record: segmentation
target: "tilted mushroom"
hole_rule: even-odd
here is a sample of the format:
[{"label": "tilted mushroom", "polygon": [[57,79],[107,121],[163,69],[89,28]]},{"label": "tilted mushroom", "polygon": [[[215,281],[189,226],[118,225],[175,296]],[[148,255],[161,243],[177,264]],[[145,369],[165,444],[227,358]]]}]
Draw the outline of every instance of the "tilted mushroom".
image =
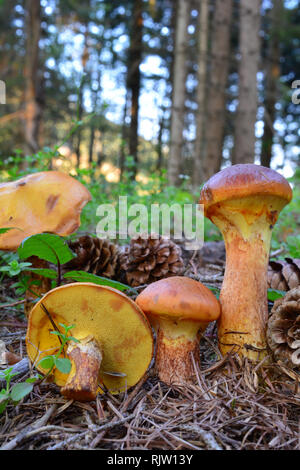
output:
[{"label": "tilted mushroom", "polygon": [[197,359],[199,340],[197,334],[205,330],[209,322],[216,320],[220,314],[220,304],[216,298],[209,289],[199,282],[186,277],[176,276],[157,281],[146,287],[136,298],[136,302],[150,320],[157,332],[156,370],[160,379],[168,385],[176,384],[183,385],[191,381],[195,373],[193,364],[192,355]]},{"label": "tilted mushroom", "polygon": [[[71,234],[80,226],[80,214],[86,203],[92,199],[88,190],[74,178],[64,173],[55,171],[48,171],[28,175],[16,181],[0,184],[0,228],[14,228],[0,235],[0,250],[15,251],[26,237],[43,232],[49,232],[64,236]],[[39,294],[50,289],[50,280],[44,278],[41,287],[34,286],[33,290]],[[39,260],[35,257],[30,259],[36,268],[45,267],[42,260]]]},{"label": "tilted mushroom", "polygon": [[[124,294],[108,286],[102,286],[91,283],[73,283],[58,287],[48,292],[34,307],[30,312],[26,340],[27,352],[30,359],[43,374],[47,372],[39,364],[42,358],[51,354],[57,354],[61,345],[58,336],[51,333],[54,329],[52,322],[61,330],[60,323],[67,326],[76,325],[69,333],[80,342],[78,343],[70,341],[65,352],[71,361],[72,368],[68,376],[57,369],[53,371],[55,383],[62,387],[61,391],[63,395],[71,399],[82,401],[92,400],[96,397],[99,382],[113,393],[121,392],[134,385],[143,377],[151,361],[153,352],[153,338],[151,328],[144,314],[136,304]],[[50,315],[52,323],[45,312],[45,309]]]},{"label": "tilted mushroom", "polygon": [[267,299],[267,274],[271,233],[280,212],[283,208],[292,198],[292,190],[286,179],[276,172],[268,168],[252,164],[239,164],[227,168],[214,175],[204,186],[201,193],[199,202],[204,205],[204,213],[222,232],[226,247],[226,268],[220,298],[222,309],[222,314],[219,321],[218,330],[220,349],[223,354],[232,350],[255,361],[261,359],[267,354],[266,345],[266,328],[268,316]]}]

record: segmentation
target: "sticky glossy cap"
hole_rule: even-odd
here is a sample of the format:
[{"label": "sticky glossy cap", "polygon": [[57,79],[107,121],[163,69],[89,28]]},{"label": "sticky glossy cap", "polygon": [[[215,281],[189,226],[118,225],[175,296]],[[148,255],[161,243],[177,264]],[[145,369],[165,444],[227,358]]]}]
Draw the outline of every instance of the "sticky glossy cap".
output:
[{"label": "sticky glossy cap", "polygon": [[183,320],[190,320],[202,322],[208,322],[216,320],[219,316],[221,311],[219,302],[210,290],[201,283],[192,279],[187,277],[176,276],[174,277],[166,278],[150,284],[145,290],[140,293],[136,300],[136,302],[145,313],[157,316],[176,318]]},{"label": "sticky glossy cap", "polygon": [[239,164],[228,167],[211,177],[202,189],[199,203],[204,204],[205,210],[214,204],[231,199],[236,199],[255,195],[259,195],[263,196],[268,195],[276,196],[286,201],[286,205],[292,198],[292,191],[290,186],[286,179],[274,170],[259,165],[251,164]]}]

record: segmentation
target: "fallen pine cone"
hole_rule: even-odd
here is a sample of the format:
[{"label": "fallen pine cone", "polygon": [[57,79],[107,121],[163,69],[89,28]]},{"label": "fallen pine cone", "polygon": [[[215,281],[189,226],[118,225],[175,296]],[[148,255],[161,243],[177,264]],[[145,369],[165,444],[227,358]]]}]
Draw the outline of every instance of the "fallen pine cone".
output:
[{"label": "fallen pine cone", "polygon": [[267,341],[276,361],[281,361],[289,367],[294,369],[299,367],[300,363],[300,286],[291,290],[282,298],[275,301],[272,309],[267,328]]},{"label": "fallen pine cone", "polygon": [[69,271],[73,270],[84,271],[101,276],[112,278],[115,274],[118,257],[118,246],[106,239],[101,239],[93,237],[89,235],[81,236],[78,240],[68,242],[69,248],[78,256],[73,259],[64,266],[64,271]]},{"label": "fallen pine cone", "polygon": [[271,261],[269,262],[268,273],[268,287],[274,289],[278,290],[287,291],[296,287],[300,285],[300,259],[285,258],[285,260]]},{"label": "fallen pine cone", "polygon": [[184,266],[181,256],[181,248],[169,239],[165,237],[153,238],[149,237],[145,239],[140,236],[131,240],[130,246],[125,248],[119,257],[119,273],[122,280],[131,286],[135,287],[153,282],[163,278],[181,274]]}]

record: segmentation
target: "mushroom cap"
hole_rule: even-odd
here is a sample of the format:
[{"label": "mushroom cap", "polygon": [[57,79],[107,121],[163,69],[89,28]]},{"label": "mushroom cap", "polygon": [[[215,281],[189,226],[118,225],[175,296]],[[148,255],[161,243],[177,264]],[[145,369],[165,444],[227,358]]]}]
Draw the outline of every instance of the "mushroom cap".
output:
[{"label": "mushroom cap", "polygon": [[56,171],[48,171],[28,175],[16,181],[0,184],[0,227],[6,228],[11,227],[17,228],[8,231],[0,236],[0,249],[14,251],[26,237],[43,232],[51,232],[63,236],[73,233],[80,225],[80,213],[87,202],[91,200],[91,196],[88,190],[74,178],[64,173]]},{"label": "mushroom cap", "polygon": [[269,168],[253,164],[238,164],[226,168],[211,177],[207,183],[202,188],[199,204],[204,204],[205,213],[209,207],[217,203],[229,200],[252,196],[263,196],[267,195],[271,196],[275,196],[286,201],[286,205],[292,198],[292,190],[289,184],[285,178],[275,171]]},{"label": "mushroom cap", "polygon": [[[152,331],[147,319],[135,302],[119,291],[107,286],[102,286],[91,283],[74,283],[58,287],[48,292],[34,307],[30,313],[26,338],[27,353],[33,363],[42,374],[48,372],[38,365],[39,361],[45,356],[57,353],[60,343],[57,335],[51,334],[54,329],[42,307],[42,303],[46,308],[58,329],[63,332],[60,322],[67,326],[74,325],[69,334],[79,340],[91,336],[96,340],[101,350],[103,357],[100,369],[100,379],[111,392],[116,393],[136,384],[145,373],[151,361],[153,352],[153,338]],[[66,383],[68,375],[54,369],[54,379],[57,385],[62,386]],[[127,374],[123,377],[107,375],[103,372],[110,372]]]},{"label": "mushroom cap", "polygon": [[218,319],[221,312],[220,303],[209,289],[201,283],[190,278],[181,276],[176,276],[162,279],[151,284],[142,291],[135,300],[144,313],[159,317],[170,318],[178,320],[189,320],[197,322],[209,322]]}]

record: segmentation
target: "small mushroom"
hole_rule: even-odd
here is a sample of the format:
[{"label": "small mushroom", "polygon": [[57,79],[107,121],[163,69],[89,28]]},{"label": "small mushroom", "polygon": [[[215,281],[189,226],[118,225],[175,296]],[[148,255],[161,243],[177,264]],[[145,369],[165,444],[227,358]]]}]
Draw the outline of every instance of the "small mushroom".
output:
[{"label": "small mushroom", "polygon": [[[63,236],[73,233],[80,225],[80,214],[86,203],[92,199],[88,190],[74,178],[64,173],[55,171],[48,171],[28,175],[16,181],[0,184],[0,228],[14,228],[0,235],[0,250],[16,251],[21,243],[26,237],[43,232],[49,232]],[[43,278],[40,286],[33,286],[32,290],[39,295],[49,290],[51,286],[50,280]],[[47,263],[32,256],[29,260],[36,268],[47,267]],[[40,279],[38,275],[32,274],[32,279]],[[26,294],[28,298],[33,298],[30,294]],[[32,307],[30,301],[27,310]]]},{"label": "small mushroom", "polygon": [[[80,341],[79,343],[71,341],[67,344],[65,353],[71,361],[72,367],[69,375],[64,374],[57,369],[53,371],[55,383],[61,387],[62,394],[68,398],[83,401],[90,401],[96,397],[99,383],[113,393],[119,393],[136,384],[146,372],[152,358],[153,350],[153,338],[151,328],[144,314],[136,304],[124,294],[108,286],[102,286],[91,283],[74,283],[58,287],[48,292],[34,307],[30,312],[26,340],[27,352],[30,359],[42,373],[48,372],[39,365],[42,358],[48,355],[57,354],[60,344],[58,336],[51,333],[54,329],[54,325],[61,330],[60,324],[76,326],[70,330],[70,335]],[[50,315],[52,321],[48,318],[45,309]]]},{"label": "small mushroom", "polygon": [[169,385],[175,384],[182,385],[191,381],[195,373],[193,364],[192,355],[197,359],[199,340],[197,334],[205,330],[209,322],[217,320],[220,314],[220,304],[216,298],[209,289],[199,282],[186,277],[176,276],[160,280],[149,285],[136,297],[136,302],[150,320],[157,333],[156,369],[159,377],[162,381]]},{"label": "small mushroom", "polygon": [[292,190],[286,179],[275,171],[258,165],[250,164],[239,164],[227,168],[214,175],[204,186],[201,193],[199,202],[204,205],[204,213],[221,231],[225,240],[226,252],[226,263],[225,274],[220,296],[222,311],[218,327],[220,350],[224,354],[232,350],[243,356],[255,361],[259,360],[267,355],[266,336],[266,329],[268,316],[267,295],[267,274],[270,243],[272,230],[282,208],[292,200]]}]

